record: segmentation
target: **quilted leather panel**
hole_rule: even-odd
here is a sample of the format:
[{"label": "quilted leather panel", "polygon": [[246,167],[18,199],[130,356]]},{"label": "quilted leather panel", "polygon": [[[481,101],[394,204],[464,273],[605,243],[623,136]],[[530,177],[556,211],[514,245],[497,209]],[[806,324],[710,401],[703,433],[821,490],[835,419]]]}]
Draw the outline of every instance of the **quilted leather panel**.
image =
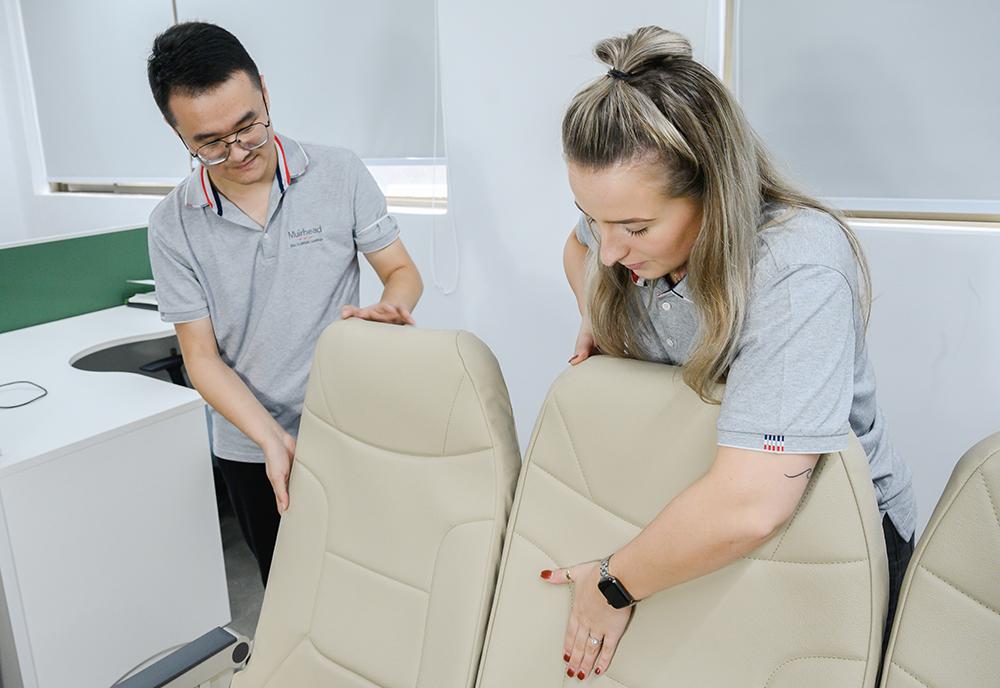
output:
[{"label": "quilted leather panel", "polygon": [[926,688],[952,688],[996,685],[1000,671],[1000,503],[1000,432],[975,445],[958,462],[917,547],[903,584],[897,616],[887,655],[883,683],[887,688],[919,686]]},{"label": "quilted leather panel", "polygon": [[[683,383],[677,370],[660,365],[598,357],[570,370],[556,381],[540,414],[517,494],[478,686],[488,688],[528,685],[541,688],[579,682],[567,678],[561,659],[562,637],[570,605],[571,588],[547,586],[536,578],[539,570],[600,558],[625,543],[673,497],[708,470],[716,452],[715,429],[718,407],[703,404]],[[675,685],[707,687],[808,685],[819,688],[867,687],[875,684],[887,585],[885,551],[867,461],[856,441],[848,451],[823,457],[797,513],[782,532],[748,557],[714,573],[654,595],[638,606],[608,675],[586,679],[590,685],[639,688]]]},{"label": "quilted leather panel", "polygon": [[283,517],[253,652],[248,668],[234,678],[234,688],[305,686],[403,688],[443,688],[473,685],[489,612],[502,541],[520,462],[507,392],[494,357],[482,343],[467,333],[426,331],[349,320],[326,329],[317,346],[291,479],[289,510]]}]

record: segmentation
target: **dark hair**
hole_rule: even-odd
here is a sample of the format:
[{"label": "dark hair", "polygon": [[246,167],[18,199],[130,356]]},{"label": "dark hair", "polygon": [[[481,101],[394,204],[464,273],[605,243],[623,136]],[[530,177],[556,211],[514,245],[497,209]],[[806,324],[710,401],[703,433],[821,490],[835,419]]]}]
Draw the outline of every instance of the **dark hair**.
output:
[{"label": "dark hair", "polygon": [[236,37],[218,25],[202,22],[185,22],[171,27],[156,37],[147,64],[148,79],[154,99],[161,112],[172,125],[176,122],[168,106],[169,97],[177,91],[186,95],[196,96],[211,90],[228,80],[235,72],[244,71],[257,89],[261,90],[260,76],[256,64]]}]

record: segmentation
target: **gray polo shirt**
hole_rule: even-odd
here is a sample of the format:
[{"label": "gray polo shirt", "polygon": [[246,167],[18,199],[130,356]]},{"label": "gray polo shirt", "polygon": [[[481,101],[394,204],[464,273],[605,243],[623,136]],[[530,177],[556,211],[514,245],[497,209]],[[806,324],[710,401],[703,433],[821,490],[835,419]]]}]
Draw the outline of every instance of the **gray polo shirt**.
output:
[{"label": "gray polo shirt", "polygon": [[[747,319],[728,376],[717,427],[719,444],[758,451],[801,453],[826,453],[846,449],[852,429],[867,453],[880,512],[887,514],[901,535],[908,541],[915,529],[915,503],[909,468],[896,453],[887,434],[885,418],[876,402],[874,371],[867,353],[863,315],[858,303],[859,278],[857,264],[847,238],[833,218],[818,211],[778,207],[767,213],[767,223],[760,232]],[[681,366],[687,361],[698,338],[697,310],[685,278],[675,285],[662,278],[648,285],[640,279],[635,286],[642,291],[641,323],[637,323],[641,344],[651,360]],[[579,241],[594,250],[597,240],[582,217],[575,232]]]},{"label": "gray polo shirt", "polygon": [[[199,167],[155,208],[149,220],[149,249],[161,319],[175,324],[211,317],[221,357],[286,431],[296,437],[315,342],[323,329],[338,318],[343,304],[359,305],[359,252],[370,253],[386,247],[398,237],[397,223],[388,213],[384,197],[362,161],[349,150],[300,144],[288,137],[275,135],[278,164],[270,195],[266,223],[263,229],[214,188],[205,169]],[[263,463],[262,449],[213,409],[213,450],[221,458]]]}]

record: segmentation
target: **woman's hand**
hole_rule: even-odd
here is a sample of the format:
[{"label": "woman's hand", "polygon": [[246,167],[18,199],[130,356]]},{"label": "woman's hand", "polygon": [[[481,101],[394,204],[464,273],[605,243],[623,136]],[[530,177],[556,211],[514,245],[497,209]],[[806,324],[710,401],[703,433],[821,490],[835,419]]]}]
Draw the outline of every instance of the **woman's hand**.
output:
[{"label": "woman's hand", "polygon": [[575,676],[581,681],[592,673],[600,675],[606,672],[629,621],[633,608],[614,609],[598,589],[600,574],[598,562],[589,562],[565,569],[541,571],[541,578],[555,585],[574,584],[573,604],[565,633],[563,659],[567,664],[567,676]]},{"label": "woman's hand", "polygon": [[585,317],[581,323],[574,350],[574,354],[569,360],[570,365],[576,365],[582,362],[588,358],[593,354],[598,353],[593,334],[589,318]]},{"label": "woman's hand", "polygon": [[381,302],[362,309],[352,305],[343,305],[341,315],[343,320],[354,317],[365,320],[404,325],[416,325],[408,308],[387,303]]}]

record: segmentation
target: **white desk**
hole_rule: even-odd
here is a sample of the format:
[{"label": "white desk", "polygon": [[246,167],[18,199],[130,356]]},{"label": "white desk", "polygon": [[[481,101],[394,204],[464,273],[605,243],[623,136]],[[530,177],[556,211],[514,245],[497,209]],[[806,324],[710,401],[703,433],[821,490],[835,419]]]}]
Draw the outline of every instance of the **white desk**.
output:
[{"label": "white desk", "polygon": [[[119,307],[0,335],[0,381],[29,380],[46,387],[49,395],[27,406],[0,411],[0,573],[20,677],[6,656],[1,663],[4,688],[105,688],[143,660],[202,634],[206,629],[229,623],[230,615],[203,403],[197,392],[136,374],[77,370],[71,364],[89,353],[121,344],[171,336],[174,328],[161,322],[156,311]],[[2,392],[0,406],[21,401],[9,392]]]}]

